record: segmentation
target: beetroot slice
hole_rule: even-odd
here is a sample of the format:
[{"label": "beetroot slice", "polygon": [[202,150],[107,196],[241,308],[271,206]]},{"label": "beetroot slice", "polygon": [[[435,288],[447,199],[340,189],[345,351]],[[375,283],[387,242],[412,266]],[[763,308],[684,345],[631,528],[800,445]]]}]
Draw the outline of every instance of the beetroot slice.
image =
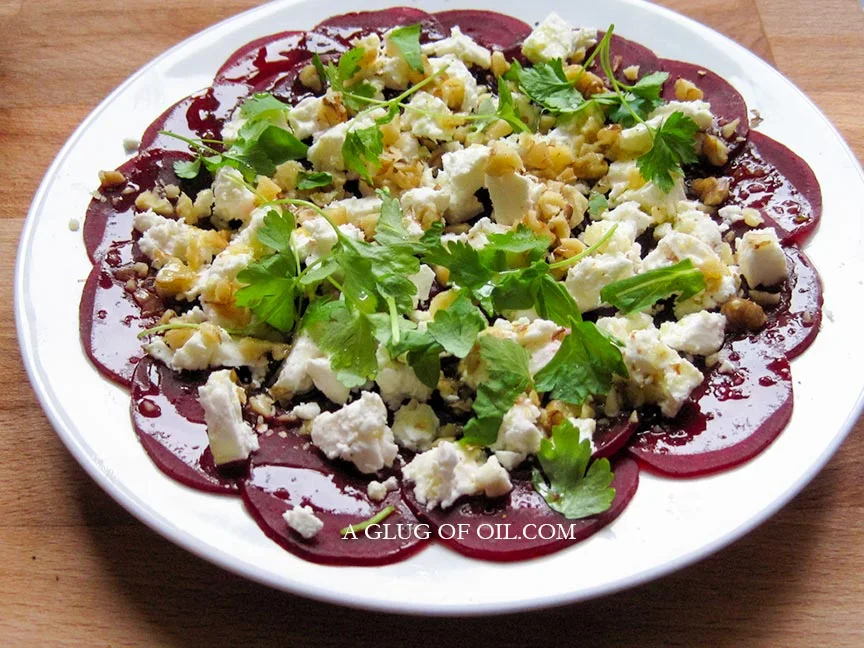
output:
[{"label": "beetroot slice", "polygon": [[228,120],[235,105],[250,92],[248,88],[239,84],[229,84],[221,83],[205,89],[181,100],[169,108],[149,126],[142,137],[139,150],[144,151],[151,148],[189,152],[189,146],[184,142],[176,138],[160,134],[159,130],[167,130],[188,138],[221,139],[223,124]]},{"label": "beetroot slice", "polygon": [[347,45],[322,33],[288,31],[257,39],[247,44],[233,53],[217,72],[214,81],[214,86],[220,84],[239,84],[247,86],[250,91],[262,91],[273,85],[278,78],[289,73],[297,74],[301,68],[311,61],[313,54],[317,53],[323,58],[343,52],[347,49]]},{"label": "beetroot slice", "polygon": [[635,433],[638,428],[638,422],[631,419],[629,415],[621,415],[604,423],[598,423],[597,428],[593,436],[593,441],[595,446],[594,457],[611,457],[619,451]]},{"label": "beetroot slice", "polygon": [[[99,188],[103,198],[94,198],[88,206],[83,227],[83,237],[87,253],[91,261],[95,263],[102,257],[113,244],[132,240],[134,208],[135,199],[144,191],[152,189],[157,184],[181,184],[173,169],[174,160],[192,160],[191,155],[177,151],[166,151],[153,149],[142,153],[126,162],[117,169],[126,177],[126,183],[117,186]],[[129,193],[122,193],[130,189]]]},{"label": "beetroot slice", "polygon": [[460,553],[474,558],[497,561],[516,561],[548,554],[585,539],[616,519],[628,504],[638,487],[639,469],[635,462],[625,457],[613,463],[615,498],[610,509],[599,515],[579,520],[569,520],[549,507],[544,499],[534,490],[529,470],[514,471],[511,475],[513,490],[506,496],[495,499],[476,497],[467,499],[445,511],[438,509],[428,511],[414,499],[411,486],[403,486],[403,495],[413,510],[434,527],[439,538],[443,543]]},{"label": "beetroot slice", "polygon": [[667,72],[669,76],[663,87],[662,98],[667,101],[676,100],[675,83],[679,78],[692,82],[703,92],[703,100],[710,103],[712,112],[717,118],[717,123],[720,128],[738,119],[738,124],[734,132],[727,140],[734,149],[740,148],[749,131],[749,121],[747,105],[740,93],[724,79],[706,68],[682,61],[661,58],[660,64],[663,71]]},{"label": "beetroot slice", "polygon": [[756,131],[751,131],[749,140],[743,151],[724,168],[722,174],[733,178],[728,204],[759,209],[768,224],[775,228],[781,240],[786,243],[803,243],[817,226],[822,214],[822,198],[820,186],[812,170],[804,160],[783,145]]},{"label": "beetroot slice", "polygon": [[757,337],[728,342],[724,347],[736,369],[730,373],[723,373],[721,364],[708,371],[704,380],[675,418],[671,419],[645,413],[639,431],[629,446],[629,452],[648,467],[661,473],[677,477],[690,477],[728,469],[753,457],[765,449],[783,430],[791,417],[793,406],[792,382],[788,361],[774,348]]},{"label": "beetroot slice", "polygon": [[[360,477],[324,460],[316,449],[293,431],[281,431],[259,437],[261,448],[253,457],[249,477],[241,484],[241,492],[245,506],[266,535],[289,551],[305,559],[319,563],[341,565],[380,565],[399,561],[421,549],[426,543],[416,517],[402,500],[398,490],[390,493],[383,502],[374,502],[365,494],[369,478]],[[309,540],[304,539],[287,525],[282,515],[292,507],[310,505],[324,525],[318,534]],[[396,509],[376,530],[382,534],[377,537],[366,537],[362,531],[356,533],[356,538],[343,539],[338,531],[352,524],[356,524],[370,517],[388,505]]]},{"label": "beetroot slice", "polygon": [[819,332],[822,316],[823,297],[821,280],[811,262],[797,246],[789,246],[784,248],[789,272],[789,278],[780,291],[780,302],[777,306],[766,309],[768,321],[764,330],[759,334],[761,338],[785,354],[788,360],[796,357],[809,347]]},{"label": "beetroot slice", "polygon": [[417,23],[421,23],[421,42],[440,39],[448,35],[449,30],[445,30],[435,16],[419,9],[408,7],[393,7],[385,10],[354,12],[331,17],[320,23],[313,30],[339,40],[345,43],[373,32],[381,35],[394,28]]},{"label": "beetroot slice", "polygon": [[233,493],[237,491],[236,481],[221,474],[216,467],[209,449],[209,442],[203,417],[203,411],[198,400],[197,388],[206,381],[206,374],[175,372],[149,357],[145,357],[139,362],[133,378],[130,413],[135,430],[143,447],[159,469],[173,479],[195,489],[218,493]]},{"label": "beetroot slice", "polygon": [[521,47],[522,42],[532,31],[531,26],[518,19],[500,13],[478,10],[450,10],[433,14],[448,34],[454,25],[478,43],[488,49],[495,49],[508,52],[512,49]]},{"label": "beetroot slice", "polygon": [[131,268],[132,264],[142,259],[135,254],[132,242],[126,242],[110,248],[103,261],[95,265],[86,280],[79,306],[79,332],[83,348],[91,361],[102,374],[120,385],[128,386],[142,353],[138,333],[156,324],[164,309],[163,304],[152,289],[152,282],[135,280],[137,284],[135,292],[141,300],[140,304],[125,284],[135,276]]},{"label": "beetroot slice", "polygon": [[[661,70],[660,60],[653,51],[644,46],[613,33],[610,44],[610,57],[614,74],[618,80],[628,84],[633,83],[625,78],[622,71],[629,66],[638,66],[640,78],[652,72]],[[605,80],[606,76],[597,58],[588,69]],[[605,31],[598,31],[597,37],[599,42],[603,37]],[[594,48],[588,52],[589,56]]]}]

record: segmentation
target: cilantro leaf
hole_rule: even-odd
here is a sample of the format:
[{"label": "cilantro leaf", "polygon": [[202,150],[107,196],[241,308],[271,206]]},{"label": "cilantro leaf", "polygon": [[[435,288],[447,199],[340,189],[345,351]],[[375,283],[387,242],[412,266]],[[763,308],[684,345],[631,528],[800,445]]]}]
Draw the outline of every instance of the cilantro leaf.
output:
[{"label": "cilantro leaf", "polygon": [[473,347],[479,333],[487,327],[487,320],[465,292],[460,291],[456,299],[447,309],[437,311],[434,319],[428,326],[428,332],[446,351],[460,358],[466,357]]},{"label": "cilantro leaf", "polygon": [[202,160],[201,157],[197,157],[193,160],[176,160],[173,165],[174,171],[177,176],[186,179],[192,179],[198,176],[200,169]]},{"label": "cilantro leaf", "polygon": [[290,108],[290,106],[282,102],[272,95],[268,93],[255,93],[253,96],[243,102],[239,108],[241,117],[246,120],[256,120],[263,119],[268,120],[276,118],[282,113],[287,112]]},{"label": "cilantro leaf", "polygon": [[291,245],[291,234],[295,227],[295,221],[293,215],[290,211],[286,210],[281,213],[272,208],[264,217],[263,224],[256,233],[258,240],[263,244],[279,252],[293,255]]},{"label": "cilantro leaf", "polygon": [[342,148],[343,160],[347,169],[356,173],[370,185],[372,184],[370,169],[377,170],[380,165],[380,156],[383,152],[383,135],[376,124],[370,127],[349,131],[346,135]]},{"label": "cilantro leaf", "polygon": [[535,375],[535,385],[538,392],[549,392],[551,399],[581,405],[589,395],[602,395],[610,392],[614,375],[626,377],[628,373],[620,349],[591,322],[571,322],[571,333],[566,337],[552,360]]},{"label": "cilantro leaf", "polygon": [[414,256],[410,247],[394,245],[376,245],[340,236],[339,244],[334,249],[334,255],[345,271],[344,291],[356,304],[364,300],[373,306],[375,293],[383,297],[385,301],[392,301],[396,311],[404,314],[413,310],[413,297],[418,289],[408,277],[419,271],[420,261]]},{"label": "cilantro leaf", "polygon": [[303,326],[320,348],[329,354],[331,367],[335,371],[340,382],[349,388],[359,387],[375,377],[378,367],[376,352],[378,344],[374,334],[374,327],[370,319],[363,313],[350,309],[344,301],[332,301],[321,303],[319,299],[310,306],[304,318]]},{"label": "cilantro leaf", "polygon": [[394,44],[410,67],[419,72],[424,72],[421,54],[420,40],[421,26],[420,22],[415,24],[400,27],[391,31],[387,37],[390,42]]},{"label": "cilantro leaf", "polygon": [[637,158],[637,167],[644,178],[655,183],[662,191],[668,193],[674,185],[673,175],[683,175],[682,165],[696,162],[695,137],[698,127],[694,121],[677,110],[671,114],[653,134],[653,144],[651,150]]},{"label": "cilantro leaf", "polygon": [[[289,131],[274,125],[269,125],[260,134],[256,142],[257,148],[266,155],[273,164],[277,165],[288,160],[293,160],[305,158],[309,147],[301,141]],[[247,148],[253,143],[246,142]]]},{"label": "cilantro leaf", "polygon": [[499,100],[495,115],[506,122],[513,128],[514,132],[531,132],[530,128],[521,119],[515,108],[511,91],[507,83],[503,77],[499,77],[498,82],[498,92]]},{"label": "cilantro leaf", "polygon": [[512,407],[519,395],[527,389],[531,383],[527,351],[519,344],[511,340],[497,338],[491,335],[486,335],[478,337],[478,342],[480,357],[488,376],[479,386],[473,408],[476,418],[469,421],[464,430],[463,443],[486,446],[495,443],[504,414]]},{"label": "cilantro leaf", "polygon": [[392,197],[389,191],[380,190],[376,191],[382,202],[381,209],[375,232],[374,239],[382,245],[399,246],[410,245],[412,242],[402,222],[403,214],[399,200]]},{"label": "cilantro leaf", "polygon": [[331,185],[333,181],[332,175],[326,172],[311,172],[301,171],[298,175],[297,189],[302,191],[325,187]]},{"label": "cilantro leaf", "polygon": [[531,99],[551,112],[556,113],[572,113],[577,112],[582,108],[585,101],[581,93],[575,89],[566,76],[561,59],[554,59],[528,68],[523,68],[519,74],[520,86]]},{"label": "cilantro leaf", "polygon": [[235,302],[238,306],[248,308],[260,319],[280,331],[287,332],[293,329],[296,318],[296,283],[293,275],[296,270],[296,263],[293,258],[282,254],[273,254],[259,262],[252,264],[238,273],[237,278],[239,282],[247,284],[235,293]]},{"label": "cilantro leaf", "polygon": [[492,270],[503,271],[528,265],[544,257],[551,241],[551,237],[547,235],[540,235],[521,223],[515,228],[503,233],[489,234],[488,239],[488,244],[480,250],[480,256],[484,265]]},{"label": "cilantro leaf", "polygon": [[390,343],[388,347],[391,357],[397,357],[405,355],[408,365],[412,367],[419,380],[432,389],[437,387],[441,371],[440,355],[444,350],[428,332],[422,332],[415,329],[409,329],[402,333],[398,344]]},{"label": "cilantro leaf", "polygon": [[438,244],[427,251],[424,257],[424,263],[443,266],[450,271],[450,283],[474,291],[478,290],[488,283],[493,274],[487,267],[482,264],[478,251],[463,241],[450,241],[445,244],[439,240]]},{"label": "cilantro leaf", "polygon": [[581,313],[574,299],[562,282],[556,281],[553,276],[547,273],[541,276],[535,284],[534,309],[541,318],[550,320],[561,326],[570,326],[571,321],[581,321]]},{"label": "cilantro leaf", "polygon": [[601,291],[601,299],[625,313],[641,310],[675,293],[679,293],[678,300],[685,300],[704,290],[706,286],[703,273],[693,265],[692,259],[687,258],[671,266],[659,268],[622,280],[606,285]]},{"label": "cilantro leaf", "polygon": [[534,468],[532,481],[536,491],[544,497],[550,507],[570,519],[580,519],[601,513],[609,509],[615,497],[615,489],[611,487],[614,476],[608,459],[602,458],[590,463],[591,445],[587,439],[580,442],[579,432],[569,420],[553,428],[551,439],[543,439],[538,457],[543,473]]},{"label": "cilantro leaf", "polygon": [[500,313],[505,311],[527,309],[534,306],[536,295],[535,286],[542,276],[548,273],[548,265],[542,260],[526,268],[498,273],[493,279],[493,288],[491,294],[491,300],[495,312]]},{"label": "cilantro leaf", "polygon": [[605,195],[598,193],[592,193],[588,201],[588,208],[590,216],[599,217],[604,212],[609,209],[608,201]]}]

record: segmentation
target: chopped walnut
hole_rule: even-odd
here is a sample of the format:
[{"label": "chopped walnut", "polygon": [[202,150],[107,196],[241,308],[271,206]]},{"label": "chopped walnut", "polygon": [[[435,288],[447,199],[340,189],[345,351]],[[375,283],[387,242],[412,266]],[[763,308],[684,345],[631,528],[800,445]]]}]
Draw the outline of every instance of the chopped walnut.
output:
[{"label": "chopped walnut", "polygon": [[726,177],[707,177],[693,180],[691,184],[692,189],[699,197],[702,203],[708,206],[716,206],[721,204],[725,201],[729,194],[730,186],[730,179]]},{"label": "chopped walnut", "polygon": [[699,88],[689,80],[682,78],[678,78],[675,82],[674,89],[676,98],[680,101],[693,101],[703,99],[704,95],[701,89]]},{"label": "chopped walnut", "polygon": [[101,170],[98,174],[101,186],[107,188],[121,185],[126,183],[126,177],[121,172],[114,170]]},{"label": "chopped walnut", "polygon": [[767,320],[766,314],[761,306],[753,301],[747,299],[736,297],[723,304],[721,311],[727,320],[727,327],[734,331],[753,331],[758,330],[764,326]]},{"label": "chopped walnut", "polygon": [[725,165],[728,160],[728,154],[729,150],[726,144],[719,138],[713,135],[706,134],[703,141],[702,153],[712,165],[720,167]]}]

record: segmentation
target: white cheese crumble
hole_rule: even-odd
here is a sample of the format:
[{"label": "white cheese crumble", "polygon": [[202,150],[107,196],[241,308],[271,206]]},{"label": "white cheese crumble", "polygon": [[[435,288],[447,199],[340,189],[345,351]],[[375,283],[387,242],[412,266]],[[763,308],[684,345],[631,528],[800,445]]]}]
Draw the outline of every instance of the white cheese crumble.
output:
[{"label": "white cheese crumble", "polygon": [[742,274],[751,288],[762,286],[774,286],[784,281],[787,276],[786,258],[774,229],[766,228],[747,232],[738,240],[736,253],[739,266]]},{"label": "white cheese crumble", "polygon": [[392,430],[396,443],[402,447],[414,451],[424,451],[430,448],[438,436],[440,424],[434,410],[428,405],[413,399],[397,410],[394,419]]},{"label": "white cheese crumble", "polygon": [[533,207],[544,186],[528,176],[514,173],[494,176],[486,175],[485,184],[493,205],[493,218],[499,224],[509,226],[515,225],[521,221]]},{"label": "white cheese crumble", "polygon": [[380,482],[376,480],[371,481],[367,486],[367,494],[370,499],[377,502],[384,500],[389,492],[398,490],[399,486],[398,482],[395,476],[391,476],[383,482]]},{"label": "white cheese crumble", "polygon": [[258,440],[250,425],[242,419],[242,402],[245,402],[245,393],[234,381],[233,371],[225,369],[211,373],[205,385],[198,388],[199,401],[203,409],[211,451],[216,465],[245,460],[254,451],[259,448]]},{"label": "white cheese crumble", "polygon": [[222,167],[217,173],[212,186],[214,201],[213,212],[210,220],[214,226],[220,229],[227,229],[233,221],[238,221],[242,224],[248,223],[255,205],[256,198],[254,193],[246,186],[240,171],[231,167]]},{"label": "white cheese crumble", "polygon": [[475,65],[488,70],[491,65],[491,52],[477,43],[469,36],[463,34],[459,26],[453,26],[449,37],[424,44],[421,49],[424,54],[437,56],[452,55],[466,63]]},{"label": "white cheese crumble", "polygon": [[540,448],[540,443],[545,435],[539,424],[541,413],[540,408],[536,405],[526,396],[522,394],[504,416],[495,443],[490,447],[495,453],[501,464],[508,470],[512,470],[530,454],[536,454]]},{"label": "white cheese crumble", "polygon": [[724,342],[726,319],[723,314],[704,311],[700,311],[686,315],[677,322],[664,322],[660,327],[660,337],[663,343],[678,351],[701,356],[707,356],[717,352]]},{"label": "white cheese crumble", "polygon": [[270,388],[270,393],[281,402],[289,402],[297,395],[310,391],[313,385],[331,401],[337,403],[346,403],[351,391],[341,383],[330,365],[329,357],[321,351],[308,334],[302,333],[296,340],[289,354],[285,359],[275,382]]},{"label": "white cheese crumble", "polygon": [[397,360],[390,359],[383,345],[377,349],[377,355],[379,366],[375,381],[379,388],[381,397],[391,409],[395,409],[404,401],[410,399],[425,401],[431,397],[433,389],[421,382],[411,366]]},{"label": "white cheese crumble", "polygon": [[288,526],[302,537],[307,540],[311,539],[317,535],[324,526],[323,521],[315,515],[313,510],[309,505],[299,507],[295,507],[284,512],[283,518]]},{"label": "white cheese crumble", "polygon": [[473,144],[467,148],[443,154],[442,160],[443,168],[437,179],[441,186],[448,192],[450,201],[445,217],[449,223],[460,223],[482,212],[482,205],[473,194],[484,186],[486,165],[489,158],[490,152],[488,148],[477,144]]},{"label": "white cheese crumble", "polygon": [[363,473],[372,473],[392,465],[398,451],[391,429],[387,424],[387,410],[380,396],[372,392],[363,391],[359,399],[334,412],[323,412],[312,422],[311,437],[313,443],[324,452],[329,459],[340,459],[352,462]]},{"label": "white cheese crumble", "polygon": [[401,124],[406,127],[416,137],[444,141],[452,139],[453,133],[453,127],[447,123],[447,117],[453,115],[445,102],[429,93],[420,91],[416,93],[407,104],[405,113],[401,120]]},{"label": "white cheese crumble", "polygon": [[531,33],[525,40],[522,46],[522,52],[533,64],[559,58],[566,61],[578,48],[592,46],[597,43],[597,29],[576,29],[554,12],[548,15]]},{"label": "white cheese crumble", "polygon": [[[298,257],[302,259],[307,266],[330,253],[338,239],[338,235],[329,222],[322,216],[315,216],[303,221],[296,229],[291,232],[291,245]],[[359,241],[364,240],[364,234],[362,230],[349,222],[338,226],[340,231],[349,237]]]}]

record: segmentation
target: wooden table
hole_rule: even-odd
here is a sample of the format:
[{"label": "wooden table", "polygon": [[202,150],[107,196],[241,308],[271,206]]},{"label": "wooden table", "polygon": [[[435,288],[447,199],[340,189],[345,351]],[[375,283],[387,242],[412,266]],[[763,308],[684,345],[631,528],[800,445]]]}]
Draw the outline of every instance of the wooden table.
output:
[{"label": "wooden table", "polygon": [[[58,440],[35,400],[19,358],[13,322],[12,279],[17,240],[28,205],[43,173],[66,138],[97,103],[129,74],[168,47],[207,26],[258,3],[251,0],[194,1],[46,0],[39,2],[0,0],[0,247],[0,307],[7,325],[0,330],[0,459],[5,483],[0,495],[0,645],[9,646],[362,645],[465,645],[470,639],[479,645],[517,644],[717,646],[864,646],[864,483],[861,478],[864,445],[861,423],[826,469],[789,506],[749,536],[708,560],[652,584],[598,601],[530,614],[458,621],[378,615],[318,603],[270,590],[229,574],[177,548],[132,518],[93,483]],[[861,83],[864,79],[864,14],[854,0],[666,0],[662,3],[715,27],[776,64],[821,106],[860,156],[864,156],[864,121],[861,116]]]}]

